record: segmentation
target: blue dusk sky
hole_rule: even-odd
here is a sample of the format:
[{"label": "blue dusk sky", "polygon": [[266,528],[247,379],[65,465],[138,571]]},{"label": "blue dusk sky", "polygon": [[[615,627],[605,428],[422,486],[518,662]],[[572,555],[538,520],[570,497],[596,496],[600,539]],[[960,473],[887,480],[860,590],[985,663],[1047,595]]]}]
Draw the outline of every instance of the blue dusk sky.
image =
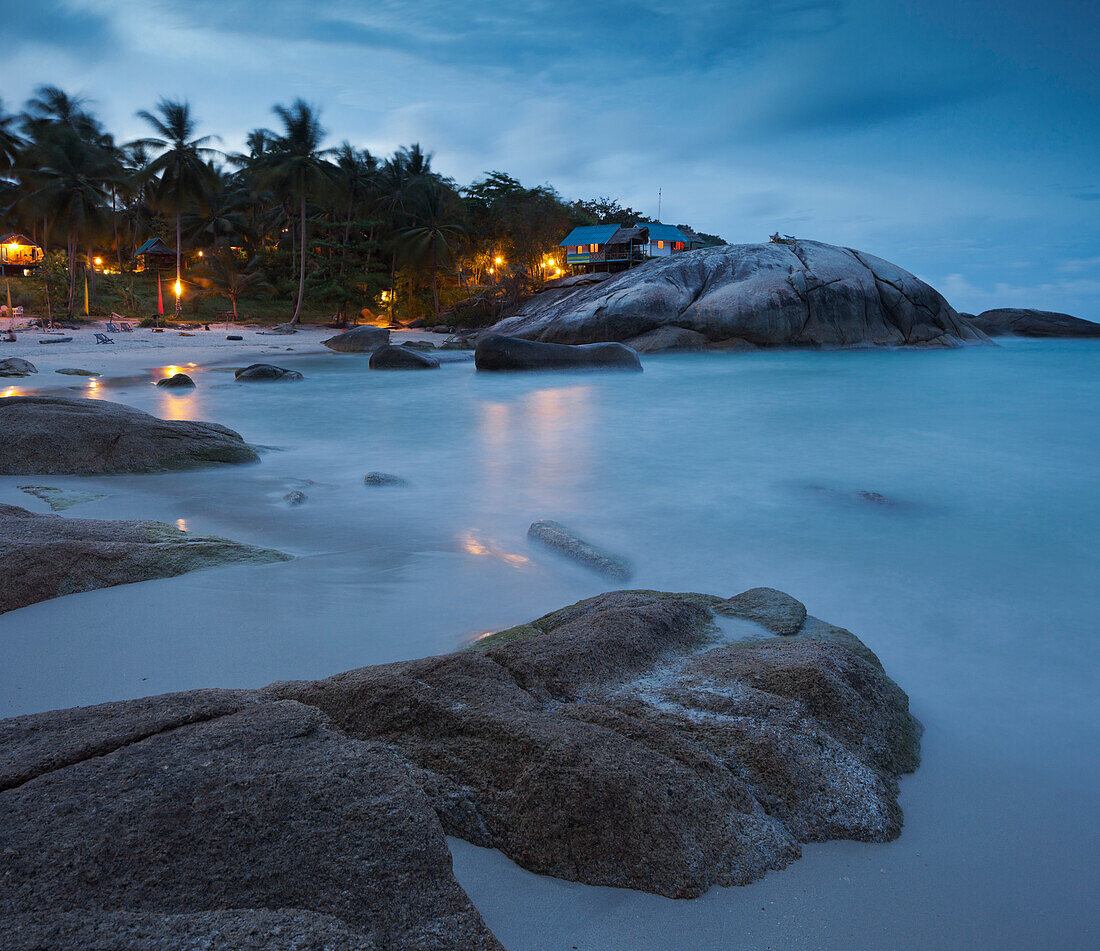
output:
[{"label": "blue dusk sky", "polygon": [[654,216],[661,187],[664,221],[687,223],[735,242],[763,241],[774,230],[867,250],[900,264],[933,284],[961,311],[1024,305],[1100,318],[1100,5],[1086,0],[631,0],[490,0],[466,2],[439,0],[0,0],[5,106],[19,108],[37,85],[49,83],[86,96],[121,140],[146,132],[133,114],[164,96],[190,99],[205,131],[219,133],[226,149],[239,148],[249,128],[272,125],[271,104],[301,97],[320,107],[333,144],[345,138],[380,155],[417,140],[435,154],[435,166],[465,184],[491,169],[504,169],[530,185],[550,182],[567,198],[609,195]]}]

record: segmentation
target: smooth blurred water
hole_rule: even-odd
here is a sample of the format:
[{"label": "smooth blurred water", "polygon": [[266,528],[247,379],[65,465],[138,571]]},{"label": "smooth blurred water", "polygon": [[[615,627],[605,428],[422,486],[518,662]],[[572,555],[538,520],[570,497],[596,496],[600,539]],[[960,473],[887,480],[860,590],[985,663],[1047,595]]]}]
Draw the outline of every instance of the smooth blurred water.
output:
[{"label": "smooth blurred water", "polygon": [[[159,476],[0,479],[0,500],[44,511],[18,484],[94,487],[111,497],[69,511],[70,516],[155,518],[291,551],[291,564],[212,571],[59,599],[0,616],[0,716],[202,685],[249,686],[452,649],[476,634],[516,623],[607,588],[601,579],[526,542],[527,526],[550,517],[636,562],[635,586],[732,594],[757,584],[779,587],[802,599],[813,614],[852,629],[878,653],[927,727],[924,766],[902,786],[907,827],[898,843],[814,845],[797,865],[746,889],[717,890],[694,904],[571,886],[528,875],[494,854],[456,845],[456,871],[508,948],[702,948],[1089,947],[1096,939],[1096,782],[1100,495],[1100,344],[1010,341],[1003,346],[941,352],[690,354],[647,357],[643,374],[487,375],[460,361],[426,373],[370,372],[359,356],[286,357],[307,378],[301,383],[245,386],[225,370],[198,370],[193,394],[168,394],[144,382],[100,386],[97,393],[167,417],[215,419],[268,448],[260,465]],[[361,478],[373,469],[410,479],[408,488],[367,488]],[[304,506],[286,507],[281,496],[298,487],[309,496]],[[562,914],[563,903],[587,902],[585,914]],[[769,900],[788,910],[768,924]]]}]

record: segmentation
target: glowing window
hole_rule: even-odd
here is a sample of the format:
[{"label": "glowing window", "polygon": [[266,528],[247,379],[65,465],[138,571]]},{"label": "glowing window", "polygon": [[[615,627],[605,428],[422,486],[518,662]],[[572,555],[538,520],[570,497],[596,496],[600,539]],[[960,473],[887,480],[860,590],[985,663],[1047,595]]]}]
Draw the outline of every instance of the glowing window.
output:
[{"label": "glowing window", "polygon": [[659,249],[663,249],[665,245],[665,243],[663,240],[659,240],[657,243]]}]

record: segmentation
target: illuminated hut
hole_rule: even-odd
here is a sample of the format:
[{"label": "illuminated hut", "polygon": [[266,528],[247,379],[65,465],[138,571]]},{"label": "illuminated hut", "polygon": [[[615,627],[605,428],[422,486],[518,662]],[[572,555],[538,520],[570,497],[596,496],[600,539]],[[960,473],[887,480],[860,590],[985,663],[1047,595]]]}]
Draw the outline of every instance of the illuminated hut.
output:
[{"label": "illuminated hut", "polygon": [[0,276],[32,276],[41,265],[44,255],[43,250],[22,234],[12,233],[0,238]]},{"label": "illuminated hut", "polygon": [[141,270],[149,269],[158,270],[170,270],[175,268],[176,258],[176,252],[158,237],[147,240],[135,253],[135,257],[140,259],[142,263]]}]

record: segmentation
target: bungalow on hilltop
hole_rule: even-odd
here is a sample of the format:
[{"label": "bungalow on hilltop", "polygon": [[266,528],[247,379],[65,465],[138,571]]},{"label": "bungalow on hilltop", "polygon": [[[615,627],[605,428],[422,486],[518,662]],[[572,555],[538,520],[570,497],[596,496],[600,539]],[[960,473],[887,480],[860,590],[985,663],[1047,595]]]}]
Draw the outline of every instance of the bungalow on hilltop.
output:
[{"label": "bungalow on hilltop", "polygon": [[617,272],[634,266],[654,257],[663,257],[702,246],[704,241],[692,232],[665,224],[640,222],[633,226],[622,226],[614,224],[577,227],[558,245],[566,250],[566,262],[575,273],[589,273],[595,271]]},{"label": "bungalow on hilltop", "polygon": [[0,276],[32,276],[41,265],[44,255],[43,250],[23,234],[13,233],[0,238]]}]

